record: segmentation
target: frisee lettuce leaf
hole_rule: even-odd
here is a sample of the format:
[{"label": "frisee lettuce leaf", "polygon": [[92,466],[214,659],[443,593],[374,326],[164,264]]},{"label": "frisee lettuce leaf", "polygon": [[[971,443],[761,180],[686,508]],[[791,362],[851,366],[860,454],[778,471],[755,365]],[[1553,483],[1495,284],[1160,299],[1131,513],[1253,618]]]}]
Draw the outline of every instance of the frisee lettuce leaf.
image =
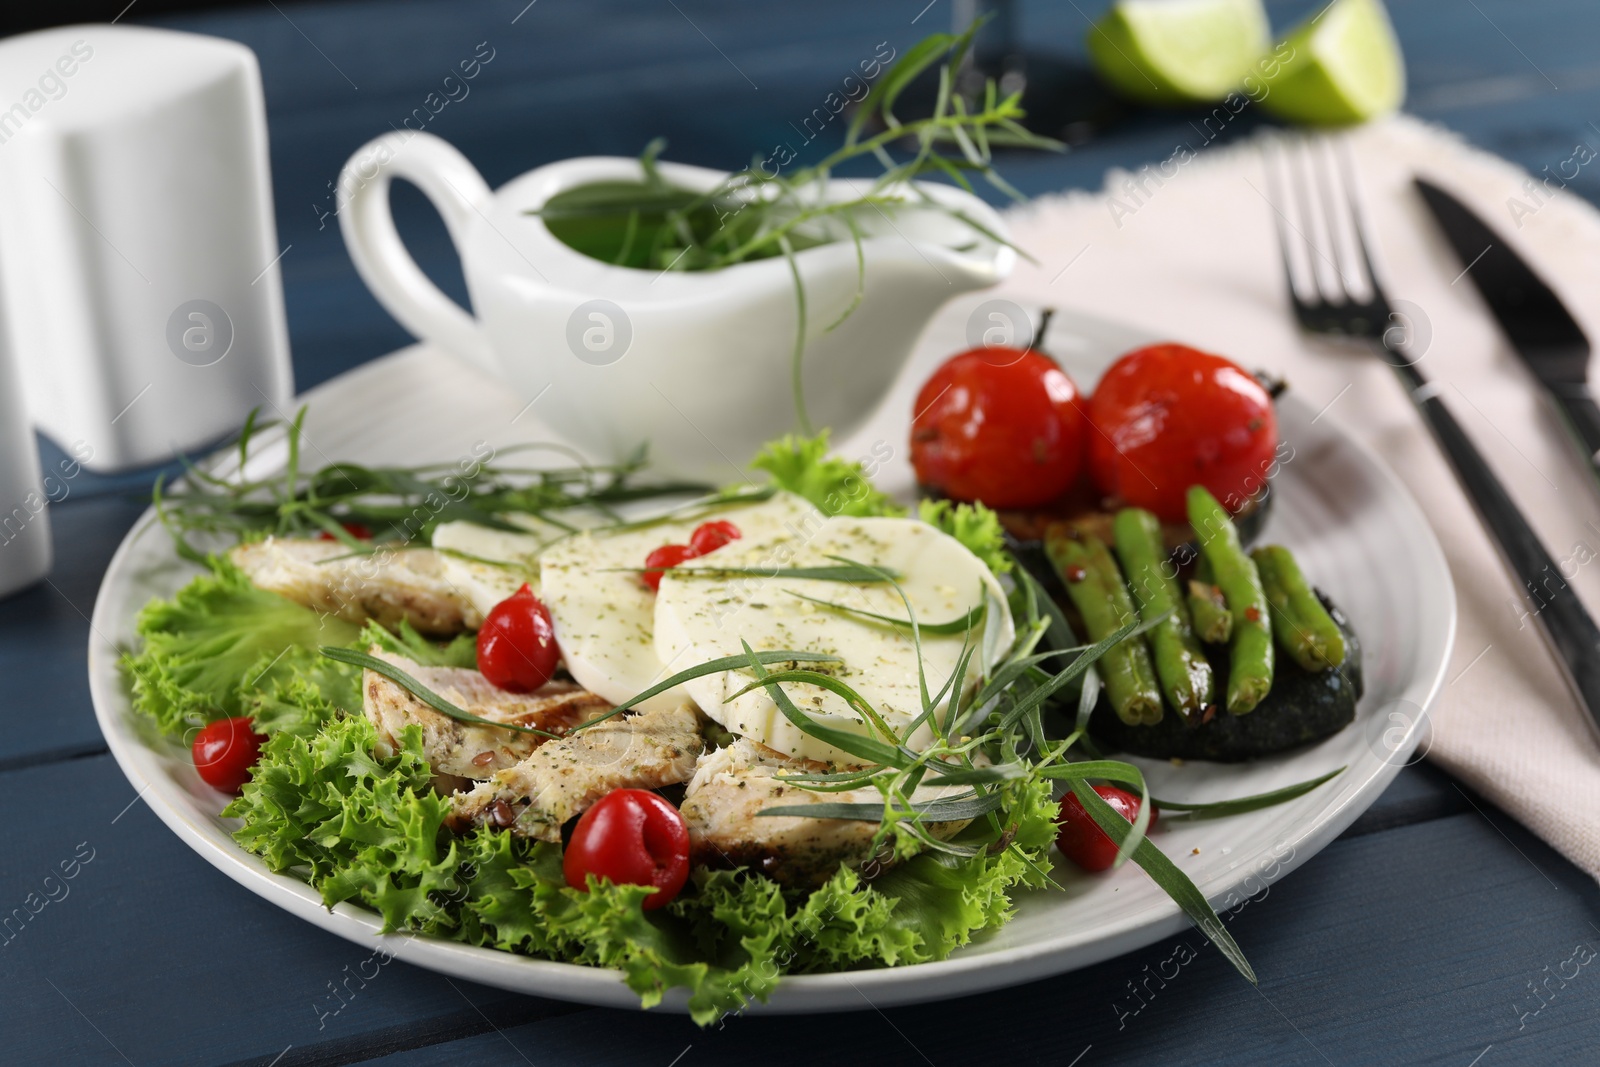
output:
[{"label": "frisee lettuce leaf", "polygon": [[256,697],[301,680],[326,693],[340,687],[340,672],[317,665],[319,644],[351,644],[361,631],[353,624],[317,612],[253,585],[240,569],[223,557],[209,559],[210,572],[197,577],[169,600],[153,600],[140,612],[136,626],[143,645],[139,652],[123,656],[123,668],[130,679],[134,708],[152,718],[163,734],[179,734],[192,725],[253,712]]},{"label": "frisee lettuce leaf", "polygon": [[209,557],[209,571],[195,578],[170,600],[152,600],[136,620],[142,650],[122,657],[135,709],[151,718],[162,733],[173,735],[218,718],[250,714],[263,732],[309,735],[340,712],[360,707],[360,669],[320,656],[319,646],[380,647],[427,665],[475,667],[475,635],[465,633],[444,646],[424,638],[405,622],[396,634],[373,622],[363,627],[312,610],[275,593],[255,587],[238,567],[224,557]]},{"label": "frisee lettuce leaf", "polygon": [[1040,884],[1054,830],[1048,782],[1020,783],[1008,810],[969,828],[962,839],[982,845],[1006,838],[1007,847],[966,860],[929,854],[902,863],[871,882],[845,868],[810,894],[791,892],[750,871],[696,870],[691,886],[667,907],[647,914],[640,906],[649,889],[591,882],[587,893],[565,885],[558,846],[515,838],[506,831],[476,828],[457,838],[445,825],[451,802],[433,792],[419,727],[406,728],[393,757],[374,758],[375,728],[362,717],[331,718],[309,737],[280,732],[266,742],[254,776],[224,814],[242,820],[235,839],[277,871],[292,871],[318,889],[328,907],[347,900],[378,912],[387,930],[416,932],[551,959],[618,969],[646,1007],[657,1003],[670,988],[685,989],[692,1017],[702,1025],[770,995],[781,974],[938,960],[1010,915],[1008,888]]},{"label": "frisee lettuce leaf", "polygon": [[1013,567],[1012,557],[1006,547],[1003,528],[996,513],[981,503],[957,503],[947,500],[924,500],[919,503],[918,514],[922,520],[955,538],[987,565],[996,575],[1008,573]]},{"label": "frisee lettuce leaf", "polygon": [[894,503],[889,496],[876,488],[861,463],[829,456],[829,431],[825,429],[813,437],[789,435],[768,443],[751,462],[751,468],[768,472],[774,485],[805,498],[830,517],[840,515],[863,517],[905,515],[905,509]]}]

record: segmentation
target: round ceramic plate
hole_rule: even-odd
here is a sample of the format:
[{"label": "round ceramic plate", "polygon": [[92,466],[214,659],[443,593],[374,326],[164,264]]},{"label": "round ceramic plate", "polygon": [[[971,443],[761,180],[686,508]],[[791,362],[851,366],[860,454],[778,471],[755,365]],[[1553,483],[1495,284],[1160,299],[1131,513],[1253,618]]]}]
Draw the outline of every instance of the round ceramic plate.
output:
[{"label": "round ceramic plate", "polygon": [[[1416,504],[1376,457],[1290,393],[1280,400],[1281,437],[1292,449],[1274,483],[1280,495],[1264,536],[1294,548],[1310,576],[1347,611],[1364,642],[1366,690],[1355,724],[1317,745],[1248,765],[1144,763],[1155,795],[1201,801],[1258,793],[1346,767],[1334,781],[1288,804],[1218,820],[1165,819],[1154,839],[1220,909],[1234,906],[1311,858],[1365,810],[1411,757],[1442,679],[1454,636],[1455,595],[1441,550]],[[382,935],[376,915],[345,903],[327,910],[316,891],[292,877],[274,873],[234,843],[220,812],[227,799],[201,783],[184,748],[158,736],[133,712],[117,663],[118,650],[132,646],[136,613],[150,598],[170,595],[196,572],[176,558],[164,530],[143,522],[126,539],[108,569],[94,612],[88,664],[96,713],[113,755],[145,801],[193,849],[240,885],[308,921],[357,943],[382,938],[388,951],[419,966],[514,991],[614,1007],[638,1006],[618,972],[534,959],[410,934]],[[768,1012],[835,1011],[931,1000],[1006,986],[1085,966],[1170,936],[1188,923],[1176,906],[1135,865],[1094,877],[1062,869],[1063,890],[1023,894],[1013,921],[940,963],[784,978],[769,1002],[751,1009]],[[559,398],[521,397],[440,353],[415,345],[312,390],[303,464],[311,467],[337,459],[395,464],[456,460],[483,446],[551,438],[538,424],[539,405]],[[861,433],[839,444],[841,455],[864,460],[880,486],[909,496],[912,480],[905,445],[914,389],[942,356],[964,347],[962,324],[976,302],[964,300],[942,312],[877,415]],[[1086,390],[1115,355],[1151,339],[1136,330],[1080,317],[1058,316],[1045,343]],[[269,447],[256,458],[265,465],[283,461]],[[669,995],[664,1010],[682,1010],[683,1000]],[[729,481],[745,476],[730,458]]]}]

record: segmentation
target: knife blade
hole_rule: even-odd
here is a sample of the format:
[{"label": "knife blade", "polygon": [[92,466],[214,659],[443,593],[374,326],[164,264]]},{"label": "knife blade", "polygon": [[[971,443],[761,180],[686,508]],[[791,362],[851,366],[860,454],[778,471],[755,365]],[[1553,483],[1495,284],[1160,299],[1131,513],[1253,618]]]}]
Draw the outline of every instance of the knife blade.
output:
[{"label": "knife blade", "polygon": [[1555,403],[1592,474],[1600,479],[1600,409],[1587,382],[1590,344],[1583,331],[1554,292],[1499,234],[1452,194],[1420,176],[1413,181],[1437,223],[1507,338]]}]

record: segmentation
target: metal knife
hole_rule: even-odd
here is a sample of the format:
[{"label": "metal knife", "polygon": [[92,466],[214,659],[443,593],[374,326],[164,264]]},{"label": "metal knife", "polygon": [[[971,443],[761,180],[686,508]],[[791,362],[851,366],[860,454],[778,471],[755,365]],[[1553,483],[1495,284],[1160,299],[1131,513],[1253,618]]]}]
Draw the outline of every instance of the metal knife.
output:
[{"label": "metal knife", "polygon": [[1453,195],[1419,176],[1413,180],[1441,229],[1510,342],[1552,398],[1592,472],[1600,478],[1600,409],[1587,382],[1590,345],[1587,337],[1553,291],[1498,234]]}]

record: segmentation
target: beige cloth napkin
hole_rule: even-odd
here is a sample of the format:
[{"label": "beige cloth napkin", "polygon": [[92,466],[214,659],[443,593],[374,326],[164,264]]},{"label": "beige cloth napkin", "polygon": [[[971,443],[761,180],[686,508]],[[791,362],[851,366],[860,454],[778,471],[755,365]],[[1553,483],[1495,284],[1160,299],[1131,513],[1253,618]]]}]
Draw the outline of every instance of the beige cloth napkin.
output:
[{"label": "beige cloth napkin", "polygon": [[[1041,262],[1022,265],[1005,290],[1013,298],[1122,320],[1284,375],[1300,396],[1378,450],[1415,494],[1444,548],[1457,587],[1460,617],[1453,661],[1432,718],[1429,757],[1511,814],[1593,876],[1600,877],[1600,751],[1498,556],[1392,373],[1369,353],[1299,335],[1288,310],[1260,144],[1248,141],[1230,148],[1175,152],[1165,177],[1153,167],[1129,190],[1129,173],[1113,171],[1102,194],[1072,193],[1035,201],[1011,215],[1014,237]],[[1600,497],[1550,407],[1491,319],[1459,264],[1409,183],[1418,172],[1456,193],[1510,240],[1553,286],[1592,339],[1600,339],[1600,308],[1592,298],[1600,272],[1600,214],[1573,194],[1527,185],[1528,174],[1440,129],[1402,115],[1349,133],[1380,275],[1391,298],[1413,304],[1431,337],[1420,367],[1446,389],[1442,396],[1495,468],[1554,556],[1579,566],[1573,581],[1592,611],[1600,613]],[[1562,159],[1551,159],[1548,174],[1559,174]]]}]

